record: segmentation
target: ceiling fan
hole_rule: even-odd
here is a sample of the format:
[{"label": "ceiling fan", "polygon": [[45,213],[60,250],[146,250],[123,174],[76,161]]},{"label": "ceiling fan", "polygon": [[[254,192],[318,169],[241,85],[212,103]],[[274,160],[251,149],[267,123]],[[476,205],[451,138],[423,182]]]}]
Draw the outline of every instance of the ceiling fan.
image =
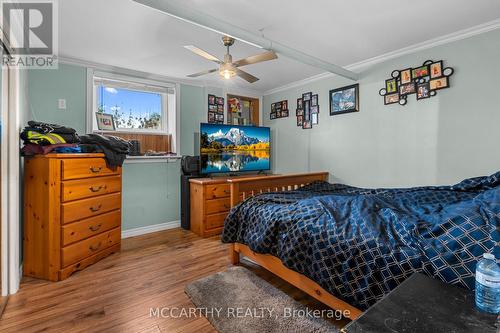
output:
[{"label": "ceiling fan", "polygon": [[269,51],[233,62],[231,54],[229,52],[229,48],[234,44],[235,40],[227,35],[222,38],[223,43],[227,48],[227,52],[224,57],[224,61],[220,60],[216,57],[203,50],[192,45],[184,46],[187,49],[206,59],[215,62],[221,66],[217,69],[212,69],[189,75],[187,77],[197,77],[219,71],[219,74],[226,79],[230,79],[236,75],[251,83],[258,81],[258,78],[238,68],[243,66],[271,60],[278,58],[275,52]]}]

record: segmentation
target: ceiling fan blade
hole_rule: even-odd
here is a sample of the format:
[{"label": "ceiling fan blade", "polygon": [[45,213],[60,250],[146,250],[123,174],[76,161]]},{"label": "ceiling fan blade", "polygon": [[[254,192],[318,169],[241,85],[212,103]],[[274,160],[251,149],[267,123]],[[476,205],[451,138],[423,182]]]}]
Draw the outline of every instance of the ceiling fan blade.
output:
[{"label": "ceiling fan blade", "polygon": [[270,51],[242,59],[232,63],[236,67],[248,65],[270,60],[277,59],[278,57],[275,52],[271,51]]},{"label": "ceiling fan blade", "polygon": [[220,64],[222,61],[218,59],[218,58],[199,48],[193,45],[187,45],[183,47],[185,48],[202,57],[203,57],[208,60],[213,61]]},{"label": "ceiling fan blade", "polygon": [[260,79],[246,72],[239,69],[236,69],[236,71],[237,75],[245,80],[250,83],[253,83],[259,80]]},{"label": "ceiling fan blade", "polygon": [[219,71],[217,70],[219,69],[212,69],[208,70],[200,72],[193,74],[187,75],[187,77],[197,77],[208,74],[215,72]]}]

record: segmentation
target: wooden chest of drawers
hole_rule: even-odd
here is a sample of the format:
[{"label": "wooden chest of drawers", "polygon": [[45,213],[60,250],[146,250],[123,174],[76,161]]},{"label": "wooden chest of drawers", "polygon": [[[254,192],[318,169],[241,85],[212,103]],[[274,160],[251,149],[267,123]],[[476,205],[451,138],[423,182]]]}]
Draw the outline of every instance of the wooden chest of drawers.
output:
[{"label": "wooden chest of drawers", "polygon": [[25,159],[24,184],[24,260],[23,267],[24,275],[56,281],[65,279],[73,273],[90,265],[110,254],[120,250],[121,234],[121,168],[108,168],[102,154],[47,154]]}]

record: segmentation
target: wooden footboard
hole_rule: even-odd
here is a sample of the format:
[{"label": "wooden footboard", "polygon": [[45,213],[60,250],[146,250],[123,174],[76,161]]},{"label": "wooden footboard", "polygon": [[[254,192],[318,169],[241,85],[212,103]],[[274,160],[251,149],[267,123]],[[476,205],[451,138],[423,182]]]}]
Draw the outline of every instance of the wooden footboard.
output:
[{"label": "wooden footboard", "polygon": [[[315,282],[303,275],[285,267],[279,259],[271,255],[259,254],[252,251],[248,246],[237,243],[233,243],[230,248],[230,261],[236,266],[239,262],[240,254],[245,256],[276,275],[323,303],[334,309],[344,311],[344,316],[354,320],[363,312],[358,309],[343,301],[333,296]],[[328,172],[270,176],[266,177],[242,178],[229,179],[230,187],[231,208],[243,200],[254,195],[265,192],[286,191],[291,191],[315,181],[324,181],[328,180]]]}]

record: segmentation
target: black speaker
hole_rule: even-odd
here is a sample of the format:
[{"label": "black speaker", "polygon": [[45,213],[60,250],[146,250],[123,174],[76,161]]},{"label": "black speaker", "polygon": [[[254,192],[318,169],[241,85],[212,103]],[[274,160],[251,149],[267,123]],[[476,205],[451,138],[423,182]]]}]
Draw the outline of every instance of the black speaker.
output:
[{"label": "black speaker", "polygon": [[190,185],[189,180],[193,178],[201,178],[199,171],[199,156],[183,156],[181,160],[181,227],[187,230],[191,229],[190,228]]}]

